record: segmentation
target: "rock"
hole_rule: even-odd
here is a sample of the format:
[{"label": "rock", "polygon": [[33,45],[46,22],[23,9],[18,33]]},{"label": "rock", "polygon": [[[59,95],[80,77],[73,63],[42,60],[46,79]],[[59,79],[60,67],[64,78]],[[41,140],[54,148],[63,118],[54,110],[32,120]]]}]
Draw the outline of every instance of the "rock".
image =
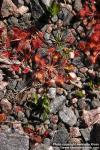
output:
[{"label": "rock", "polygon": [[87,105],[84,99],[78,99],[77,105],[78,103],[78,108],[81,110],[86,108]]},{"label": "rock", "polygon": [[50,146],[50,139],[49,138],[45,138],[43,142],[44,144]]},{"label": "rock", "polygon": [[25,116],[25,115],[22,111],[18,111],[18,115],[17,113],[18,119],[19,121],[23,121],[23,120]]},{"label": "rock", "polygon": [[62,121],[63,122],[68,125],[71,126],[75,125],[77,121],[77,119],[72,109],[68,107],[65,106],[62,111],[59,111],[59,117]]},{"label": "rock", "polygon": [[48,92],[48,96],[51,98],[55,98],[56,96],[56,88],[49,88]]},{"label": "rock", "polygon": [[45,33],[44,38],[46,41],[50,39],[50,34],[49,33]]},{"label": "rock", "polygon": [[67,31],[66,39],[65,37],[65,42],[69,44],[73,44],[76,39],[74,35],[70,29]]},{"label": "rock", "polygon": [[84,140],[84,142],[90,142],[90,134],[91,130],[88,128],[84,128],[86,129],[80,129],[81,134]]},{"label": "rock", "polygon": [[54,15],[51,19],[51,20],[53,23],[57,22],[58,18],[57,15]]},{"label": "rock", "polygon": [[47,7],[50,7],[53,1],[54,0],[42,0],[43,4]]},{"label": "rock", "polygon": [[17,84],[17,81],[15,80],[11,80],[8,85],[7,88],[7,89],[14,90]]},{"label": "rock", "polygon": [[18,9],[18,11],[21,16],[28,12],[29,8],[26,6],[20,6]]},{"label": "rock", "polygon": [[12,109],[12,105],[7,99],[3,99],[0,101],[0,105],[3,111],[3,112],[7,113],[11,111]]},{"label": "rock", "polygon": [[84,66],[84,64],[82,62],[81,57],[76,57],[72,60],[72,64],[73,64],[79,68],[85,67]]},{"label": "rock", "polygon": [[[69,141],[70,144],[81,144],[81,139],[79,138],[71,138]],[[79,147],[74,150],[78,150],[76,149],[81,150]],[[74,148],[70,149],[72,150]]]},{"label": "rock", "polygon": [[66,100],[66,97],[62,95],[63,96],[58,96],[54,98],[56,99],[54,99],[52,103],[51,101],[50,108],[51,113],[55,113],[59,111],[60,110],[62,105],[63,105]]},{"label": "rock", "polygon": [[42,16],[44,13],[44,11],[39,2],[39,0],[32,0],[30,3],[32,16],[35,22],[37,22],[40,17],[42,17]]},{"label": "rock", "polygon": [[15,133],[22,135],[24,134],[24,131],[22,127],[21,123],[16,121],[16,122],[13,123],[13,129]]},{"label": "rock", "polygon": [[74,89],[74,85],[72,84],[65,84],[64,88],[68,91],[72,91],[70,90]]},{"label": "rock", "polygon": [[74,8],[76,11],[80,11],[82,8],[82,4],[81,0],[75,0],[74,4]]},{"label": "rock", "polygon": [[7,21],[9,25],[14,26],[18,26],[19,24],[18,23],[18,19],[16,17],[12,16],[13,17],[9,17]]},{"label": "rock", "polygon": [[52,145],[55,146],[62,146],[62,148],[65,143],[66,145],[69,139],[69,135],[68,131],[64,128],[63,127],[61,128],[55,132],[54,136],[52,140]]},{"label": "rock", "polygon": [[70,137],[73,138],[80,137],[81,135],[78,127],[70,127]]},{"label": "rock", "polygon": [[11,15],[18,15],[18,11],[16,5],[11,1],[13,0],[3,0],[2,4],[1,7],[2,5],[0,12],[1,10],[1,14],[2,18],[9,17]]},{"label": "rock", "polygon": [[70,72],[69,74],[70,78],[74,79],[74,81],[77,77],[75,73],[74,72]]},{"label": "rock", "polygon": [[5,133],[1,133],[0,131],[0,150],[29,150],[29,137],[25,135],[16,134],[14,133],[15,134]]},{"label": "rock", "polygon": [[56,115],[52,115],[50,121],[55,124],[59,123],[58,122],[58,116]]},{"label": "rock", "polygon": [[51,146],[49,146],[45,144],[39,144],[39,145],[32,149],[30,150],[53,150],[55,149]]},{"label": "rock", "polygon": [[74,17],[73,12],[72,14],[69,10],[68,13],[68,15],[64,17],[64,26],[70,25],[70,23],[73,17]]},{"label": "rock", "polygon": [[93,109],[89,111],[85,110],[83,110],[82,118],[87,126],[90,126],[96,123],[100,123],[100,107],[96,108],[98,109]]},{"label": "rock", "polygon": [[57,87],[57,94],[62,95],[64,93],[64,89],[62,88]]},{"label": "rock", "polygon": [[95,108],[100,107],[100,100],[99,99],[95,99],[93,100],[92,101],[92,107]]},{"label": "rock", "polygon": [[0,99],[3,99],[5,94],[3,90],[0,90]]}]

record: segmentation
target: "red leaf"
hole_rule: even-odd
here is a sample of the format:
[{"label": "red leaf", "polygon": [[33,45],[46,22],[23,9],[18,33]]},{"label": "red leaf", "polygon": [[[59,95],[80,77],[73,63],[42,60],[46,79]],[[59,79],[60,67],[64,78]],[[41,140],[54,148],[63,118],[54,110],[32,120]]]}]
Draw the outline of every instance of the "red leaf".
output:
[{"label": "red leaf", "polygon": [[23,71],[24,74],[26,74],[30,72],[30,68],[28,67],[26,67]]},{"label": "red leaf", "polygon": [[27,38],[30,34],[29,32],[22,30],[16,27],[14,27],[13,30],[14,35],[14,39],[18,39],[22,40]]},{"label": "red leaf", "polygon": [[41,47],[43,42],[39,39],[41,38],[36,37],[36,39],[32,39],[32,42],[33,48],[40,48]]},{"label": "red leaf", "polygon": [[19,65],[13,64],[12,66],[11,64],[11,68],[14,70],[12,71],[18,72],[19,70]]},{"label": "red leaf", "polygon": [[5,57],[9,58],[11,56],[11,52],[9,51],[3,51],[2,54],[3,57]]}]

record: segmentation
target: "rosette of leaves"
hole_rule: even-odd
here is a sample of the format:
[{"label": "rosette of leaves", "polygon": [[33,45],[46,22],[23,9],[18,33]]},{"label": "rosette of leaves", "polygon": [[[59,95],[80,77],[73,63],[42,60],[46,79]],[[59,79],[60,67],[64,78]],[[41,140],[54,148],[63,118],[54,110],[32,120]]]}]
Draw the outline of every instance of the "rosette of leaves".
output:
[{"label": "rosette of leaves", "polygon": [[58,14],[60,10],[60,5],[53,1],[51,5],[48,9],[49,12],[51,16],[54,16]]},{"label": "rosette of leaves", "polygon": [[32,98],[34,103],[37,109],[38,108],[41,110],[43,118],[46,119],[47,119],[50,111],[50,106],[49,97],[48,99],[47,95],[44,94],[43,96],[39,98],[37,94],[32,94]]}]

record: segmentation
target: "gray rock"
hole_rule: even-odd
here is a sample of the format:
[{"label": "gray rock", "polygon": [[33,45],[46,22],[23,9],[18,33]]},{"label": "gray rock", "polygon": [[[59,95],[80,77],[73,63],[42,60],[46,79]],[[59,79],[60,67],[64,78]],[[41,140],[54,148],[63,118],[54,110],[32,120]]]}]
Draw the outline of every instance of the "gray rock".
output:
[{"label": "gray rock", "polygon": [[14,26],[18,26],[19,24],[18,23],[18,19],[16,17],[12,16],[13,17],[9,17],[7,21],[9,25]]},{"label": "gray rock", "polygon": [[77,103],[79,108],[80,110],[81,108],[81,110],[86,108],[87,104],[86,105],[85,99],[79,99]]},{"label": "gray rock", "polygon": [[65,143],[66,145],[69,139],[69,135],[68,131],[64,128],[62,126],[62,128],[56,131],[52,140],[52,145],[55,146],[59,146],[60,147],[64,145]]},{"label": "gray rock", "polygon": [[49,88],[48,92],[48,96],[51,98],[55,98],[56,96],[56,88]]},{"label": "gray rock", "polygon": [[41,0],[46,7],[50,7],[53,1],[54,0]]},{"label": "gray rock", "polygon": [[44,11],[39,2],[39,0],[31,0],[30,4],[31,8],[32,16],[34,19],[34,21],[38,21],[38,20],[44,13]]},{"label": "gray rock", "polygon": [[14,134],[4,133],[0,133],[0,150],[29,150],[29,137],[25,135]]},{"label": "gray rock", "polygon": [[7,87],[7,89],[14,90],[17,84],[17,81],[15,80],[11,80]]},{"label": "gray rock", "polygon": [[24,119],[25,115],[22,111],[19,111],[17,115],[18,116],[18,120],[20,120],[20,121]]},{"label": "gray rock", "polygon": [[82,8],[82,4],[81,0],[75,0],[74,4],[74,8],[76,11],[80,11]]},{"label": "gray rock", "polygon": [[90,134],[91,130],[88,128],[84,128],[86,129],[80,129],[81,134],[85,142],[89,142],[90,140]]},{"label": "gray rock", "polygon": [[69,12],[69,14],[65,17],[64,18],[64,23],[65,27],[66,25],[70,25],[70,21],[71,21],[74,15],[72,14],[74,13]]},{"label": "gray rock", "polygon": [[0,90],[0,99],[4,98],[5,93],[3,92],[5,91]]},{"label": "gray rock", "polygon": [[57,22],[58,18],[57,15],[54,15],[51,19],[51,20],[53,23]]},{"label": "gray rock", "polygon": [[44,38],[46,41],[50,39],[50,34],[49,33],[45,33]]},{"label": "gray rock", "polygon": [[50,146],[50,139],[49,138],[45,138],[43,142],[44,144]]},{"label": "gray rock", "polygon": [[100,107],[100,100],[99,99],[95,99],[93,100],[92,101],[92,107],[95,108]]},{"label": "gray rock", "polygon": [[43,144],[39,144],[38,146],[30,150],[53,150],[55,149],[51,146],[50,146]]},{"label": "gray rock", "polygon": [[55,113],[59,111],[59,109],[60,111],[63,105],[66,100],[66,97],[62,95],[63,96],[59,96],[55,97],[55,99],[53,101],[52,103],[51,101],[50,108],[51,113]]},{"label": "gray rock", "polygon": [[59,111],[59,117],[62,121],[63,122],[68,125],[71,126],[75,125],[77,121],[77,119],[72,109],[68,107],[64,106],[63,110],[61,111]]}]

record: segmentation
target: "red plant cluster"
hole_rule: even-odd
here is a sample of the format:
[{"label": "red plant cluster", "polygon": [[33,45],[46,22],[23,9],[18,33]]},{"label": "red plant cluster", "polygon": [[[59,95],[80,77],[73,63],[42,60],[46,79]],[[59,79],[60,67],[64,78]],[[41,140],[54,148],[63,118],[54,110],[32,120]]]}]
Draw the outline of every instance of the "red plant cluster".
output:
[{"label": "red plant cluster", "polygon": [[95,0],[91,0],[89,4],[89,1],[86,1],[84,7],[80,12],[80,16],[84,19],[88,17],[92,17],[90,16],[94,17],[91,19],[95,18],[96,18],[96,19],[95,24],[93,27],[93,31],[91,35],[88,39],[87,41],[80,41],[79,46],[79,48],[85,52],[87,55],[87,52],[89,52],[88,55],[90,56],[88,56],[92,63],[96,63],[100,55],[100,22],[98,21],[99,19],[95,17],[99,16],[98,15],[98,12],[96,11],[95,2],[94,4]]}]

